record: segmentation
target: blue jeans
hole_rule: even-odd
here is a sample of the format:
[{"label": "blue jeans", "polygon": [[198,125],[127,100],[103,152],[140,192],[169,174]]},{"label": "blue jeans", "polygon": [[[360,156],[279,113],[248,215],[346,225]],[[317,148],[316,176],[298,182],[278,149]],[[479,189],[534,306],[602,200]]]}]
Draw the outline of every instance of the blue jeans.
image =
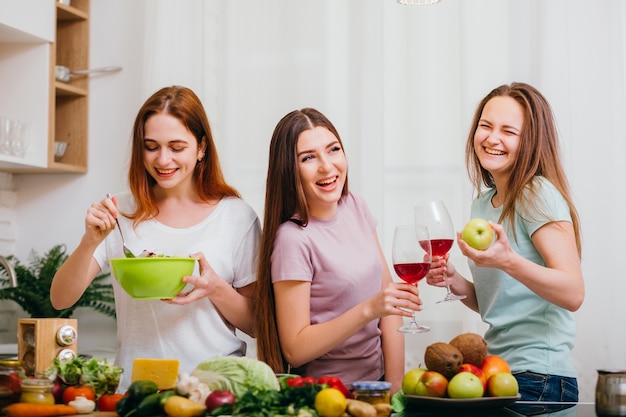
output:
[{"label": "blue jeans", "polygon": [[[531,372],[523,372],[514,374],[518,382],[520,395],[521,395],[520,401],[555,402],[578,402],[578,387],[576,378],[566,377],[555,375],[548,375]],[[516,404],[510,408],[525,415],[529,415],[543,414],[547,412],[555,412],[558,406],[554,405],[526,404]],[[565,409],[573,405],[564,405]]]}]

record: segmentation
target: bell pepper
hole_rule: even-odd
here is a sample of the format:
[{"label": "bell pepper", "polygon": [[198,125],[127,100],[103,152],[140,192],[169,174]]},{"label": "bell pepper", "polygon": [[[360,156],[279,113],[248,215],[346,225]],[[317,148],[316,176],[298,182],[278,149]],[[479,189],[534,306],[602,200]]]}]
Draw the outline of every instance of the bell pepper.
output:
[{"label": "bell pepper", "polygon": [[303,377],[299,376],[293,376],[295,377],[290,377],[285,380],[287,386],[290,387],[295,388],[299,388],[305,385],[313,385],[317,383],[316,379],[313,377],[307,376]]},{"label": "bell pepper", "polygon": [[342,392],[347,399],[353,399],[354,397],[352,393],[344,384],[338,376],[322,376],[317,380],[317,384],[326,385],[331,388],[335,388]]},{"label": "bell pepper", "polygon": [[[125,396],[116,403],[116,413],[121,417],[125,417],[131,413],[135,414],[136,413],[135,409],[148,397],[152,396],[152,400],[157,400],[158,388],[157,384],[155,382],[147,380],[139,380],[131,383]],[[144,406],[150,405],[147,401]]]}]

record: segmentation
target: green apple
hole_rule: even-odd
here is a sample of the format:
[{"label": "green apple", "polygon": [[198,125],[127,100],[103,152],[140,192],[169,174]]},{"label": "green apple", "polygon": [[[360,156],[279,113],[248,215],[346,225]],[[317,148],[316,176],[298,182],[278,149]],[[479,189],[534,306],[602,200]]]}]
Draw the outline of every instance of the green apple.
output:
[{"label": "green apple", "polygon": [[487,394],[494,397],[509,396],[517,396],[519,389],[518,383],[516,379],[512,374],[507,372],[499,373],[492,375],[487,382]]},{"label": "green apple", "polygon": [[473,364],[467,363],[463,363],[460,367],[458,372],[470,372],[477,376],[481,381],[483,384],[483,386],[486,390],[486,379],[481,368]]},{"label": "green apple", "polygon": [[426,368],[413,368],[406,373],[403,378],[402,385],[402,390],[404,394],[411,395],[416,395],[416,386],[421,377],[427,370]]},{"label": "green apple", "polygon": [[479,218],[472,219],[466,224],[461,233],[461,238],[472,247],[478,250],[486,250],[491,244],[494,237],[494,233],[493,229],[487,220]]},{"label": "green apple", "polygon": [[435,371],[425,371],[415,386],[415,391],[416,395],[432,397],[444,397],[447,391],[448,381],[446,377],[440,373]]},{"label": "green apple", "polygon": [[482,381],[474,373],[464,371],[456,374],[449,380],[447,391],[449,397],[458,399],[465,398],[481,398],[484,394],[484,387]]}]

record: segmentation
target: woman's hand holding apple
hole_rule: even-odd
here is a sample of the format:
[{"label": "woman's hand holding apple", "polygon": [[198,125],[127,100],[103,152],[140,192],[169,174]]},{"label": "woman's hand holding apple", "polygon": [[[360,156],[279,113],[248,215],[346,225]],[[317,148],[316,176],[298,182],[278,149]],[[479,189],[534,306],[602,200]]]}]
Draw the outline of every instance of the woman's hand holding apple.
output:
[{"label": "woman's hand holding apple", "polygon": [[476,266],[481,267],[499,268],[505,270],[505,266],[510,262],[511,257],[516,256],[516,254],[511,247],[507,236],[503,228],[500,224],[490,223],[495,235],[495,239],[491,245],[486,249],[482,250],[475,249],[462,239],[461,234],[457,234],[457,242],[462,254],[472,260]]}]

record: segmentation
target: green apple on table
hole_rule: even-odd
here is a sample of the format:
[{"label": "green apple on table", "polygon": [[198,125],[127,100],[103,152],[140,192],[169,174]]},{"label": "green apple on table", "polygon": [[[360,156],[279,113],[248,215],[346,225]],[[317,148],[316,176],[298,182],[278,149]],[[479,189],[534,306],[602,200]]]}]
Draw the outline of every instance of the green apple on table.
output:
[{"label": "green apple on table", "polygon": [[478,377],[481,381],[483,384],[483,386],[486,390],[486,385],[487,381],[481,368],[473,364],[467,363],[463,363],[460,367],[458,372],[468,372],[472,373]]},{"label": "green apple on table", "polygon": [[448,384],[447,393],[450,398],[464,399],[473,398],[481,398],[484,394],[484,387],[480,378],[471,372],[464,371],[456,374],[451,378]]},{"label": "green apple on table", "polygon": [[416,386],[421,377],[427,370],[426,368],[413,368],[406,373],[403,378],[402,385],[402,393],[409,395],[416,395]]},{"label": "green apple on table", "polygon": [[510,373],[506,372],[502,372],[491,376],[487,382],[487,394],[492,397],[513,396],[517,396],[519,391],[519,386],[517,381],[515,377]]}]

